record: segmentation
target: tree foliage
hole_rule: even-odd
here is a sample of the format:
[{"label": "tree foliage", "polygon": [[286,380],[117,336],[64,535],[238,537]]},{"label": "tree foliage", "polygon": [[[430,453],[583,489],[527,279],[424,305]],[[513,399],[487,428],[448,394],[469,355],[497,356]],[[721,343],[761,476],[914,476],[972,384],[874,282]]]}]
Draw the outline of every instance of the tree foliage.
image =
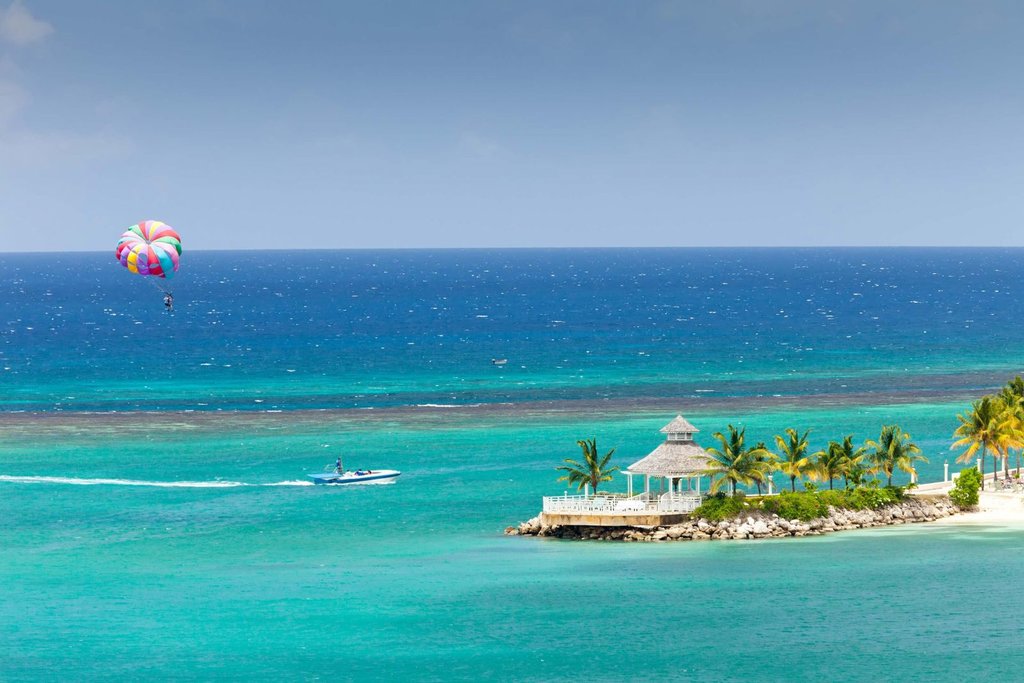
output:
[{"label": "tree foliage", "polygon": [[847,435],[842,442],[830,441],[827,448],[814,454],[815,462],[812,476],[820,480],[828,480],[830,491],[834,488],[833,484],[835,479],[842,477],[848,482],[851,474],[861,465],[866,453],[866,447],[854,447],[852,435]]},{"label": "tree foliage", "polygon": [[731,424],[727,426],[728,436],[720,432],[713,433],[713,438],[719,441],[719,447],[708,448],[709,467],[701,473],[712,478],[711,493],[717,493],[726,483],[730,486],[732,495],[736,496],[738,484],[749,485],[757,484],[759,489],[761,484],[766,483],[774,468],[774,461],[771,454],[760,444],[752,448],[745,445],[745,429],[738,430]]},{"label": "tree foliage", "polygon": [[779,450],[779,470],[791,478],[791,491],[795,492],[795,482],[797,478],[810,474],[814,471],[814,463],[807,453],[809,444],[808,439],[811,430],[807,430],[801,435],[794,428],[787,428],[784,432],[786,436],[776,435],[775,440]]},{"label": "tree foliage", "polygon": [[1011,417],[1008,413],[1006,404],[999,398],[994,396],[985,396],[972,404],[970,411],[956,416],[960,423],[954,433],[955,441],[951,448],[967,447],[956,461],[962,463],[971,462],[979,453],[982,460],[982,470],[984,470],[984,456],[991,453],[993,460],[993,477],[996,471],[996,459],[1015,443],[1020,443],[1019,434],[1014,434]]},{"label": "tree foliage", "polygon": [[906,433],[896,424],[883,426],[878,441],[870,440],[865,443],[869,450],[868,458],[872,465],[870,472],[884,474],[887,479],[887,486],[892,487],[892,477],[897,470],[912,474],[916,474],[915,462],[928,462],[917,445],[911,441],[910,435]]},{"label": "tree foliage", "polygon": [[610,467],[608,465],[615,448],[608,451],[603,457],[599,457],[595,438],[587,440],[578,440],[577,444],[581,449],[583,457],[583,463],[569,457],[563,461],[567,464],[557,467],[557,470],[567,472],[557,481],[566,481],[570,486],[576,485],[578,490],[582,490],[589,484],[596,493],[600,483],[611,481],[613,472],[620,470],[618,466]]}]

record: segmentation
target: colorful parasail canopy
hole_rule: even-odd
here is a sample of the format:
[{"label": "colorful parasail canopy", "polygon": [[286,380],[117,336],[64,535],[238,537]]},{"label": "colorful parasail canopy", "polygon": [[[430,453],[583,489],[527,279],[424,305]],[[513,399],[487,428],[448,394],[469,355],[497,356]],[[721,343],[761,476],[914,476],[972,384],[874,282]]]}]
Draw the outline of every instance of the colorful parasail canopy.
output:
[{"label": "colorful parasail canopy", "polygon": [[147,220],[132,226],[121,235],[116,247],[115,257],[133,273],[156,276],[170,279],[178,269],[182,249],[180,236],[172,227],[160,221]]}]

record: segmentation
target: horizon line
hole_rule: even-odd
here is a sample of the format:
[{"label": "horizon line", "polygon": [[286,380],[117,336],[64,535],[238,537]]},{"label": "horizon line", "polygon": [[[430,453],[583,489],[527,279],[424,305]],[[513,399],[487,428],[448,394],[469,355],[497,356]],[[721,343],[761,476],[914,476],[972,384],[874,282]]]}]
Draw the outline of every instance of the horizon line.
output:
[{"label": "horizon line", "polygon": [[[429,251],[528,251],[617,250],[714,250],[737,249],[764,250],[809,250],[813,249],[864,250],[893,249],[897,250],[928,249],[951,249],[974,250],[999,249],[1024,249],[1024,245],[952,245],[742,245],[701,245],[585,246],[458,246],[432,247],[354,247],[298,248],[272,247],[236,249],[230,248],[191,248],[181,250],[185,252],[361,252],[379,251],[402,252]],[[23,250],[0,250],[0,255],[27,254],[102,254],[113,249],[70,249],[61,251],[27,249]]]}]

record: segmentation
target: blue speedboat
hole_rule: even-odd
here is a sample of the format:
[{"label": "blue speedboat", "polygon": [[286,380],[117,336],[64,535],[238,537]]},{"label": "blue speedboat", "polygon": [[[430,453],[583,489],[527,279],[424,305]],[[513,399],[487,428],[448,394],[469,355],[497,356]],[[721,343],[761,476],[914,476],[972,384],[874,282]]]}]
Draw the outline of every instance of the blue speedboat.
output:
[{"label": "blue speedboat", "polygon": [[385,470],[369,470],[341,471],[335,470],[307,475],[317,484],[345,485],[366,484],[387,484],[394,483],[401,471],[383,469]]}]

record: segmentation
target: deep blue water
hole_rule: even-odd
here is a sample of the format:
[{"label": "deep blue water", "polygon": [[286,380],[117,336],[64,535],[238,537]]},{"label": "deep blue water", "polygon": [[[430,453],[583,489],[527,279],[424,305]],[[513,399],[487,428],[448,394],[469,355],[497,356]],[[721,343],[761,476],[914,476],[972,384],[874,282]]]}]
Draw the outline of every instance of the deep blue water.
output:
[{"label": "deep blue water", "polygon": [[[1024,312],[1024,250],[964,249],[625,249],[619,250],[389,251],[186,253],[182,271],[173,282],[177,310],[166,315],[153,280],[129,274],[108,254],[0,255],[0,406],[6,410],[347,408],[444,404],[728,396],[786,396],[921,391],[937,395],[990,382],[992,374],[1019,368],[1023,344],[1015,329]],[[508,358],[507,366],[492,366],[491,358]]]}]

